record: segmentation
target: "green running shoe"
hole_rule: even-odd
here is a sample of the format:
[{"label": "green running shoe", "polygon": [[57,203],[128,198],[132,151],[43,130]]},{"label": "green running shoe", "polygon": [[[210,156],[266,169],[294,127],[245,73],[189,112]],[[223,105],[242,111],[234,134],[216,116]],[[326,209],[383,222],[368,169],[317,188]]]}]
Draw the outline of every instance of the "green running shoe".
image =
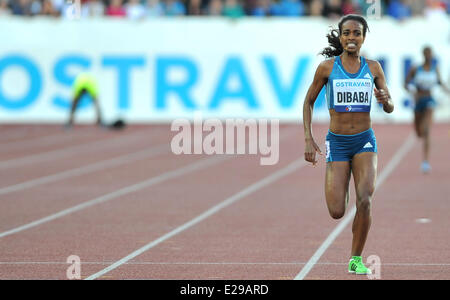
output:
[{"label": "green running shoe", "polygon": [[349,266],[348,271],[349,273],[353,273],[359,275],[368,275],[372,274],[371,270],[368,268],[363,264],[361,256],[352,256],[352,257],[349,262]]}]

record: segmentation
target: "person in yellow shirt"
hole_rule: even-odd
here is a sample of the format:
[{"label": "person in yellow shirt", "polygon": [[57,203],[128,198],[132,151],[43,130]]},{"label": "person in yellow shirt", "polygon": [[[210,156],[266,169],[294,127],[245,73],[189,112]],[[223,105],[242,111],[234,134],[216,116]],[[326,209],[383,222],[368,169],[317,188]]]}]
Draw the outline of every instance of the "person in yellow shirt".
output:
[{"label": "person in yellow shirt", "polygon": [[73,96],[72,103],[69,120],[66,126],[71,127],[74,121],[74,115],[80,100],[85,94],[89,95],[94,104],[97,116],[97,125],[102,125],[101,111],[98,99],[98,88],[97,83],[93,75],[88,73],[80,73],[76,78],[73,87]]}]

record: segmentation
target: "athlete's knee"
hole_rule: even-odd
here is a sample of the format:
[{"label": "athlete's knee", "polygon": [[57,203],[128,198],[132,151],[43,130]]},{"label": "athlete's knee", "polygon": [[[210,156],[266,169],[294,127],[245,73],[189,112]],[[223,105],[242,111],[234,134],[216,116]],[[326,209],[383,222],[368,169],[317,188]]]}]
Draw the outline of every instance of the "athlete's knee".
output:
[{"label": "athlete's knee", "polygon": [[328,207],[330,216],[334,219],[339,219],[343,217],[345,213],[345,206],[341,205],[337,205],[339,206],[330,206]]},{"label": "athlete's knee", "polygon": [[419,139],[420,138],[423,136],[421,130],[418,128],[416,128],[415,133],[416,131],[416,135]]},{"label": "athlete's knee", "polygon": [[419,126],[418,124],[415,129],[417,137],[420,138],[424,137],[424,130],[423,126]]},{"label": "athlete's knee", "polygon": [[333,194],[335,195],[327,195],[327,205],[329,212],[330,216],[334,219],[339,219],[343,217],[345,213],[346,205],[346,195],[339,195]]},{"label": "athlete's knee", "polygon": [[359,209],[362,211],[368,211],[370,212],[371,205],[371,201],[375,190],[375,186],[372,184],[368,185],[367,185],[363,188],[357,190],[357,209]]},{"label": "athlete's knee", "polygon": [[371,197],[367,196],[363,197],[362,197],[357,200],[356,209],[357,207],[357,213],[366,215],[370,215],[371,211]]},{"label": "athlete's knee", "polygon": [[343,217],[345,213],[345,211],[343,210],[330,210],[329,212],[331,217],[334,219],[339,219]]}]

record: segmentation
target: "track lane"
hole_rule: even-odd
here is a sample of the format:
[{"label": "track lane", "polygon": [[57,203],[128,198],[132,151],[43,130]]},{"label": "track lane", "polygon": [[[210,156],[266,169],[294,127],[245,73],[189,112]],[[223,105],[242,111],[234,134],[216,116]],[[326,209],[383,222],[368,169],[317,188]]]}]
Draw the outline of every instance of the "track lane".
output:
[{"label": "track lane", "polygon": [[[229,207],[210,219],[173,238],[168,240],[119,268],[105,275],[102,279],[132,278],[173,279],[292,279],[335,225],[328,215],[323,197],[323,166],[283,179],[275,185]],[[216,193],[223,196],[232,192],[220,185],[215,184],[220,177],[211,178],[211,170],[196,172],[194,177],[181,178],[151,189],[151,194],[134,195],[122,203],[131,202],[137,205],[130,210],[124,209],[124,205],[105,205],[99,210],[89,210],[16,236],[11,240],[0,240],[0,253],[10,261],[1,264],[0,278],[65,278],[66,263],[65,258],[71,254],[81,253],[82,263],[82,273],[84,277],[104,268],[106,264],[114,261],[111,257],[119,257],[117,247],[123,253],[147,242],[155,235],[148,231],[166,232],[178,224],[179,218],[197,212],[198,199],[191,199],[188,194],[198,195],[201,182],[212,190],[206,192],[202,205],[211,204]],[[448,264],[420,263],[402,262],[400,258],[427,251],[412,245],[406,256],[394,249],[387,248],[381,253],[383,260],[383,279],[389,279],[391,274],[408,270],[411,276],[432,276],[443,279],[448,273]],[[311,272],[307,279],[326,279],[330,277],[344,279],[366,279],[341,273],[342,266],[346,271],[346,264],[341,257],[347,257],[351,240],[351,231],[347,230],[338,238]],[[380,147],[379,162],[379,173],[394,151],[409,128],[404,126],[380,126],[381,131],[374,125]],[[254,179],[264,175],[257,166],[257,159],[252,157],[242,160],[232,160],[233,164],[220,165],[224,174],[235,174],[237,170],[245,172],[237,176],[224,177],[231,187],[246,185],[239,178],[250,176]],[[426,211],[432,218],[432,222],[399,228],[409,232],[409,228],[431,229],[420,234],[429,234],[447,241],[446,231],[436,229],[446,225],[443,215],[448,211],[446,204],[437,199]],[[398,237],[398,232],[391,224],[375,225],[375,219],[366,248],[371,249],[370,243],[380,238],[377,244],[386,244],[386,237]],[[448,178],[448,167],[444,164],[436,166],[432,161],[436,177],[426,179],[441,188],[443,178]],[[304,150],[297,140],[293,142],[282,149],[282,160],[295,157]],[[388,181],[394,188],[389,195],[401,195],[405,190],[396,180]],[[158,209],[152,201],[153,212],[147,210],[150,204],[144,195],[150,196],[157,195],[161,199],[155,203],[160,205]],[[446,246],[438,243],[428,257],[439,254]],[[316,140],[321,141],[325,130],[315,126]],[[298,201],[298,190],[309,190],[302,200]],[[383,206],[387,214],[396,214],[392,207]],[[448,130],[444,126],[438,138],[445,138]],[[447,161],[446,153],[439,153],[439,161]],[[170,207],[162,206],[176,198],[186,201],[174,201]],[[385,191],[385,185],[376,193],[376,199],[381,199],[380,191]],[[43,237],[55,244],[42,244]],[[379,206],[385,202],[374,205],[374,216]],[[430,193],[428,189],[422,188],[423,195]],[[446,189],[443,194],[438,194],[444,198],[449,193]],[[156,221],[148,228],[148,219]],[[435,211],[437,206],[442,208],[441,214]],[[129,213],[134,223],[127,222]],[[449,261],[447,257],[441,255],[442,261]],[[437,227],[425,227],[434,224],[438,220]],[[16,263],[28,260],[29,264]],[[413,160],[419,157],[417,150]],[[388,132],[382,132],[383,128],[388,128]],[[414,173],[410,169],[406,175]],[[442,142],[443,148],[449,146]],[[379,233],[373,229],[379,227]],[[300,129],[297,136],[302,136]],[[326,271],[325,277],[321,272]]]},{"label": "track lane", "polygon": [[[118,253],[127,253],[119,250],[122,246],[131,251],[131,245],[137,245],[147,238],[139,235],[157,235],[178,224],[189,215],[197,213],[201,207],[209,206],[218,196],[217,192],[231,193],[230,188],[217,183],[217,177],[211,177],[211,170],[205,169],[188,176],[177,178],[162,185],[153,186],[149,189],[136,192],[98,206],[93,209],[87,209],[15,235],[5,237],[2,241],[14,248],[25,252],[13,254],[7,257],[7,261],[16,261],[21,257],[26,257],[31,261],[41,260],[50,261],[55,257],[54,251],[68,253],[64,258],[73,253],[80,253],[80,257],[91,260],[104,259],[108,257],[117,257]],[[245,157],[241,156],[236,159],[232,159],[220,165],[219,169],[225,169],[223,176],[243,187],[247,182],[243,182],[241,178],[236,177],[232,170],[241,167],[243,173],[248,173],[258,179],[261,175],[259,169],[252,167],[244,168],[243,163],[252,166],[259,164],[259,157],[255,156]],[[30,266],[7,265],[9,274],[17,274],[14,270],[31,278],[38,273],[25,271],[29,267],[39,269],[49,266],[31,264]],[[212,196],[198,199],[198,193],[205,185],[210,188],[205,190]],[[39,245],[39,240],[46,235],[54,245]],[[180,159],[200,159],[200,156],[180,156]],[[66,273],[58,271],[58,275],[64,277]],[[52,239],[53,235],[60,236],[59,240]],[[33,245],[31,252],[25,245]],[[170,162],[159,161],[162,165],[166,165]],[[50,277],[55,272],[46,272]],[[264,171],[270,174],[270,167]],[[80,248],[81,244],[90,246]],[[180,164],[173,160],[169,163]],[[211,190],[213,183],[216,188]],[[185,197],[189,199],[180,202]]]},{"label": "track lane", "polygon": [[[370,255],[377,255],[381,262],[381,279],[392,280],[449,279],[450,269],[450,250],[449,233],[444,229],[449,227],[447,213],[450,209],[450,203],[449,199],[450,191],[449,185],[444,183],[450,176],[450,161],[447,156],[450,148],[450,138],[446,124],[436,124],[432,131],[432,146],[431,162],[433,169],[429,175],[423,175],[419,170],[421,158],[421,145],[417,140],[414,149],[409,152],[398,167],[380,189],[376,191],[372,207],[373,221],[363,256],[365,262]],[[317,265],[308,275],[305,279],[346,279],[365,280],[367,276],[354,276],[350,274],[344,274],[347,268],[345,260],[341,266],[327,266],[325,262],[335,262],[349,257],[349,249],[347,245],[351,245],[351,223],[327,251],[321,259],[322,264]],[[416,219],[427,218],[431,219],[431,223],[418,223]]]},{"label": "track lane", "polygon": [[[304,169],[250,196],[246,199],[223,210],[214,217],[152,249],[133,260],[134,264],[124,266],[107,274],[113,278],[195,279],[292,279],[335,225],[328,214],[323,194],[324,162],[319,167]],[[390,135],[391,145],[386,145],[386,140],[380,138],[379,142],[386,156],[392,155],[401,142],[394,135]],[[315,133],[318,141],[323,139],[326,133],[326,128],[315,128]],[[291,147],[285,147],[291,150],[302,149],[302,141],[295,141]],[[292,159],[299,154],[294,152],[286,153],[284,159]],[[155,265],[139,264],[139,262],[155,262]],[[380,158],[380,164],[385,165],[386,158]]]},{"label": "track lane", "polygon": [[119,132],[108,138],[89,142],[54,150],[41,152],[34,155],[17,158],[17,159],[0,162],[0,175],[2,179],[0,183],[0,189],[48,176],[89,165],[131,153],[147,149],[156,146],[164,144],[169,145],[169,127],[164,129],[134,130]]}]

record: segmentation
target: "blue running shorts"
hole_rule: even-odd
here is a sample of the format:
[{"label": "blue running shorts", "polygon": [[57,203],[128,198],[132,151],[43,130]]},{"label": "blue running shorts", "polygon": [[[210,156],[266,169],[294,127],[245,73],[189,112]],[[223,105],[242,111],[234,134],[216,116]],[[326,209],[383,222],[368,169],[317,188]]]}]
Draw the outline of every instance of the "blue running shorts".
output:
[{"label": "blue running shorts", "polygon": [[351,161],[354,155],[364,152],[372,152],[377,153],[377,147],[376,138],[374,132],[372,128],[357,134],[351,135],[344,135],[332,133],[329,129],[326,139],[325,143],[326,149],[326,162],[339,161]]},{"label": "blue running shorts", "polygon": [[419,99],[415,105],[414,111],[417,112],[423,112],[428,108],[435,108],[436,104],[436,101],[431,97],[424,97]]}]

